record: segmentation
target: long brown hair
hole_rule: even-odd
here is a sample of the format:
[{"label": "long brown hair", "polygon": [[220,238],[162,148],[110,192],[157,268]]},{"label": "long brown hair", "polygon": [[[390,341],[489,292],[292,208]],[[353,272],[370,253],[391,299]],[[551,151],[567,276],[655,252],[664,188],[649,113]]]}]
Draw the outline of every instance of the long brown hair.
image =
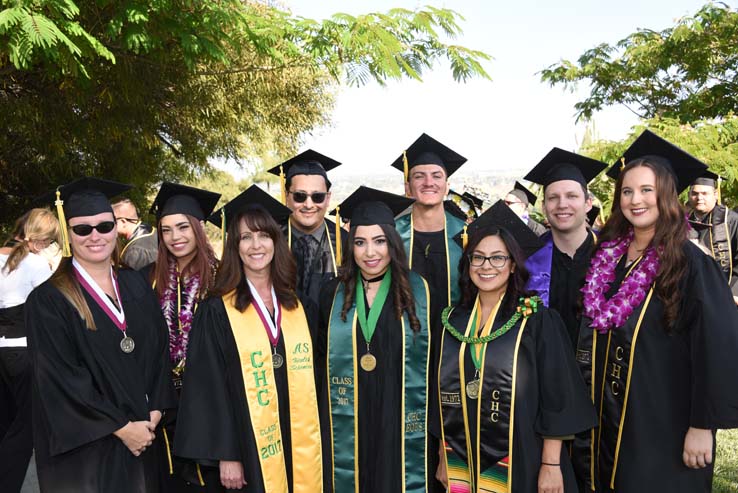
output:
[{"label": "long brown hair", "polygon": [[[407,313],[412,330],[417,333],[420,329],[420,323],[415,311],[415,302],[409,279],[409,272],[407,259],[401,238],[393,226],[379,224],[387,240],[392,275],[390,290],[394,304],[396,320],[401,320],[403,311]],[[353,226],[349,230],[348,240],[349,250],[343,259],[338,276],[344,287],[344,301],[341,313],[342,320],[346,321],[347,313],[354,303],[357,278],[360,274],[360,270],[356,264],[352,251],[357,227]]]},{"label": "long brown hair", "polygon": [[650,245],[656,249],[660,263],[659,270],[655,282],[655,292],[664,305],[664,323],[668,332],[677,318],[681,300],[680,282],[686,274],[687,269],[684,246],[688,239],[688,231],[684,208],[679,201],[674,178],[663,158],[656,156],[647,156],[629,162],[621,172],[616,182],[611,215],[600,234],[600,244],[626,235],[632,226],[623,214],[620,205],[623,177],[632,169],[640,166],[648,168],[654,173],[659,216],[655,226],[655,233]]},{"label": "long brown hair", "polygon": [[59,223],[55,216],[49,209],[41,208],[31,209],[19,219],[26,218],[21,226],[16,223],[16,228],[20,234],[17,239],[17,243],[12,247],[5,265],[2,270],[8,274],[15,270],[26,256],[30,253],[30,247],[29,243],[32,241],[45,241],[43,240],[59,241]]},{"label": "long brown hair", "polygon": [[[72,261],[72,257],[63,257],[57,269],[50,279],[51,283],[56,287],[75,309],[85,323],[87,329],[93,331],[97,330],[95,322],[88,304],[82,292],[80,285],[75,276]],[[120,252],[119,243],[116,242],[116,246],[111,256],[111,264],[116,271],[120,260]]]},{"label": "long brown hair", "polygon": [[[217,262],[215,254],[208,240],[201,221],[191,215],[181,214],[186,217],[193,232],[196,244],[195,255],[180,274],[183,278],[195,275],[200,275],[199,290],[196,297],[201,300],[214,285]],[[156,262],[149,281],[155,282],[155,289],[160,299],[163,295],[169,281],[169,266],[171,262],[176,262],[176,257],[169,251],[164,243],[161,227],[161,220],[159,220],[157,231],[158,239],[158,249]]]},{"label": "long brown hair", "polygon": [[492,227],[478,229],[469,236],[468,242],[459,263],[460,306],[471,310],[475,304],[478,292],[478,288],[471,280],[469,272],[470,266],[469,257],[483,239],[489,236],[498,236],[505,245],[510,255],[510,259],[514,264],[515,268],[510,274],[507,284],[502,310],[507,314],[516,308],[519,297],[528,297],[535,293],[527,291],[525,287],[530,275],[525,266],[525,255],[513,236],[504,228],[493,226]]},{"label": "long brown hair", "polygon": [[212,295],[221,297],[235,290],[235,308],[242,312],[247,308],[252,301],[252,297],[239,253],[240,235],[240,227],[243,221],[251,231],[267,233],[274,243],[274,254],[270,266],[270,274],[272,285],[279,303],[286,309],[291,310],[297,308],[298,300],[295,290],[297,270],[295,261],[279,226],[266,209],[258,204],[253,204],[246,207],[240,211],[228,225],[225,250],[212,292]]}]

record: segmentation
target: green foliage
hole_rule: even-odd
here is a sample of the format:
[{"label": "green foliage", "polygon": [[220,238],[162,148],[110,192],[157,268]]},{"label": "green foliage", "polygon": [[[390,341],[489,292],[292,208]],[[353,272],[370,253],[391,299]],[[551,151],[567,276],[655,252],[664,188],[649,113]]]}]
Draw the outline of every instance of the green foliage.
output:
[{"label": "green foliage", "polygon": [[321,22],[296,16],[267,4],[229,0],[0,0],[0,174],[0,223],[11,221],[40,193],[83,174],[102,176],[137,185],[133,198],[142,202],[161,180],[192,180],[210,172],[209,159],[233,160],[253,169],[254,178],[263,171],[262,155],[277,160],[294,152],[302,134],[329,122],[337,83],[357,85],[406,77],[416,79],[440,59],[448,59],[454,77],[461,82],[473,76],[489,77],[482,65],[488,55],[442,41],[460,34],[460,16],[453,11],[429,7],[413,11],[401,9],[359,16],[337,14]]},{"label": "green foliage", "polygon": [[717,434],[717,448],[715,464],[715,473],[713,481],[713,493],[733,493],[738,490],[738,430],[719,430]]},{"label": "green foliage", "polygon": [[[675,119],[650,119],[635,127],[627,139],[619,142],[596,140],[584,143],[579,152],[590,157],[609,163],[616,163],[623,153],[644,129],[648,128],[704,162],[714,172],[725,178],[721,187],[723,203],[732,208],[738,206],[738,117],[729,114],[722,122],[702,121],[690,124],[683,124]],[[589,188],[604,205],[603,211],[607,217],[611,209],[614,186],[614,181],[603,173],[590,184]],[[686,202],[686,191],[682,198]]]},{"label": "green foliage", "polygon": [[615,44],[601,44],[583,53],[575,63],[565,59],[541,71],[542,80],[572,90],[583,80],[589,84],[590,94],[575,105],[578,117],[587,119],[607,105],[623,104],[642,118],[664,117],[676,118],[683,122],[721,117],[738,112],[738,10],[722,3],[708,3],[693,16],[679,19],[673,27],[660,31],[641,29]]}]

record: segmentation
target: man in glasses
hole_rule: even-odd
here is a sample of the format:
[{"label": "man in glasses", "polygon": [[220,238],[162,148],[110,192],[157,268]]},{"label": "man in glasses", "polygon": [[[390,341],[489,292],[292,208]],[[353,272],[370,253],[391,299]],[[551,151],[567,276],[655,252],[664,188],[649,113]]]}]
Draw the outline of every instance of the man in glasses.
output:
[{"label": "man in glasses", "polygon": [[134,203],[129,198],[123,198],[112,204],[119,236],[126,242],[121,253],[121,262],[126,266],[132,269],[138,270],[155,261],[158,249],[158,241],[155,229],[140,220],[138,210]]},{"label": "man in glasses", "polygon": [[[317,322],[320,292],[323,285],[334,278],[337,274],[340,263],[336,224],[324,218],[329,206],[331,195],[330,191],[331,183],[327,176],[327,171],[339,167],[341,163],[312,150],[307,150],[268,171],[284,178],[283,196],[285,205],[291,209],[292,213],[287,223],[283,225],[283,231],[297,263],[297,294],[305,310],[306,316],[313,332]],[[338,242],[343,237],[344,246],[347,234],[342,229],[339,233]]]},{"label": "man in glasses", "polygon": [[539,237],[544,234],[547,230],[545,226],[530,217],[529,206],[534,206],[537,200],[537,196],[516,180],[514,189],[507,194],[504,200],[505,204]]}]

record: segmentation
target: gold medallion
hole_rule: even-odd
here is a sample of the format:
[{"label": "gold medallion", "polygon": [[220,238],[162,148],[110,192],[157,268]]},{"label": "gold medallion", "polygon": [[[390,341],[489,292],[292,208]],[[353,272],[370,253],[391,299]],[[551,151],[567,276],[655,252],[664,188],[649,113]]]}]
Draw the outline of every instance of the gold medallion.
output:
[{"label": "gold medallion", "polygon": [[370,372],[375,369],[377,365],[377,361],[375,356],[369,353],[367,353],[360,358],[360,365],[363,370]]},{"label": "gold medallion", "polygon": [[282,367],[284,363],[284,359],[281,354],[276,353],[272,353],[272,358],[273,368],[277,369]]},{"label": "gold medallion", "polygon": [[468,397],[472,399],[476,399],[479,397],[480,389],[480,379],[476,379],[471,381],[466,384],[466,393]]}]

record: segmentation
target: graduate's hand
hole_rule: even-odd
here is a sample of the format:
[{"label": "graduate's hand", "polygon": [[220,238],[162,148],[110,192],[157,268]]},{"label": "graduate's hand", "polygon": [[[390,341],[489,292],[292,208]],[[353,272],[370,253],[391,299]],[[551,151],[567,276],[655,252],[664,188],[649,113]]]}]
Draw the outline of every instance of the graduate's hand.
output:
[{"label": "graduate's hand", "polygon": [[240,461],[224,461],[219,461],[220,477],[222,485],[227,489],[240,489],[248,484],[244,479],[243,467]]},{"label": "graduate's hand", "polygon": [[555,466],[541,465],[538,478],[538,493],[564,493],[563,477],[560,466]]},{"label": "graduate's hand", "polygon": [[685,437],[684,445],[683,458],[684,463],[687,467],[695,469],[703,468],[712,463],[713,437],[712,431],[708,429],[702,429],[690,427]]},{"label": "graduate's hand", "polygon": [[138,456],[149,446],[153,443],[154,437],[154,433],[149,429],[150,421],[137,421],[135,422],[130,422],[113,434],[118,437],[131,452],[134,456]]},{"label": "graduate's hand", "polygon": [[150,411],[150,419],[149,421],[151,424],[150,430],[153,432],[160,422],[162,418],[162,412],[157,410],[153,410],[155,411]]},{"label": "graduate's hand", "polygon": [[444,449],[444,445],[442,441],[439,441],[439,447],[438,451],[439,457],[439,464],[436,471],[435,476],[436,480],[443,484],[445,490],[448,488],[448,479]]}]

